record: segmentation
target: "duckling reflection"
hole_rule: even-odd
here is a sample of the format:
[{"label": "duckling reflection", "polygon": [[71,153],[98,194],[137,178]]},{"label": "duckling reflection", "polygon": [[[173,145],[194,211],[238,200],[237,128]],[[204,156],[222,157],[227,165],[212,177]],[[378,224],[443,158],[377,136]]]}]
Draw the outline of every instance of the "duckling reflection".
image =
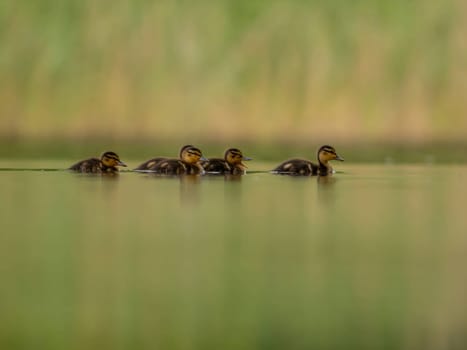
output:
[{"label": "duckling reflection", "polygon": [[179,176],[180,182],[180,200],[182,204],[195,204],[199,203],[200,197],[199,185],[201,182],[201,177],[195,174],[184,174]]},{"label": "duckling reflection", "polygon": [[144,176],[147,180],[156,181],[163,181],[173,183],[168,186],[173,187],[174,182],[179,184],[178,188],[179,188],[180,203],[197,203],[199,200],[199,186],[202,181],[202,177],[196,174],[192,174],[168,175],[155,172],[145,172]]},{"label": "duckling reflection", "polygon": [[303,159],[291,159],[279,164],[276,168],[272,170],[273,173],[289,175],[296,175],[309,176],[316,175],[325,176],[334,172],[334,171],[328,161],[335,160],[343,161],[344,159],[338,155],[333,147],[328,145],[323,145],[318,151],[317,156],[318,160],[318,164],[313,163],[310,161]]},{"label": "duckling reflection", "polygon": [[241,205],[241,201],[244,195],[243,190],[244,192],[244,187],[242,183],[244,176],[239,174],[224,174],[224,202],[229,205]]},{"label": "duckling reflection", "polygon": [[76,163],[69,167],[68,169],[76,172],[87,173],[91,173],[112,174],[114,175],[119,172],[118,167],[121,166],[126,167],[127,165],[121,161],[119,157],[115,152],[107,151],[102,154],[100,158],[92,158],[80,161]]},{"label": "duckling reflection", "polygon": [[224,174],[224,181],[227,182],[241,182],[243,177],[242,176],[241,174]]},{"label": "duckling reflection", "polygon": [[319,201],[327,204],[334,203],[337,197],[336,196],[335,186],[337,181],[337,178],[333,176],[318,176],[316,180],[318,185],[317,195]]}]

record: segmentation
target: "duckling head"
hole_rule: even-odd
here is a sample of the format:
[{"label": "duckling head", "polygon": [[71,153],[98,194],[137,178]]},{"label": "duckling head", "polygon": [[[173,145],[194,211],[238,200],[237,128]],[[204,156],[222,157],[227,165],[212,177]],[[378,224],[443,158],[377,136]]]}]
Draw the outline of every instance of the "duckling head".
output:
[{"label": "duckling head", "polygon": [[127,165],[123,162],[121,161],[119,157],[115,152],[107,151],[108,152],[104,152],[101,156],[101,161],[104,166],[110,168],[121,166],[126,167]]},{"label": "duckling head", "polygon": [[182,147],[180,154],[180,158],[185,162],[191,164],[197,164],[201,161],[207,160],[202,154],[201,150],[193,146],[189,145]]},{"label": "duckling head", "polygon": [[240,150],[236,148],[230,148],[225,151],[225,153],[224,157],[226,162],[230,165],[238,167],[242,169],[242,170],[246,170],[247,166],[242,162],[244,161],[248,161],[253,159],[245,156],[244,156]]},{"label": "duckling head", "polygon": [[335,160],[344,161],[344,159],[337,154],[335,149],[334,148],[334,147],[327,145],[323,145],[318,151],[318,159],[320,163],[320,164],[325,165],[329,162],[327,161]]},{"label": "duckling head", "polygon": [[194,148],[194,146],[192,145],[186,145],[182,146],[179,152],[179,155],[180,159],[183,159],[183,154],[186,149],[190,148]]}]

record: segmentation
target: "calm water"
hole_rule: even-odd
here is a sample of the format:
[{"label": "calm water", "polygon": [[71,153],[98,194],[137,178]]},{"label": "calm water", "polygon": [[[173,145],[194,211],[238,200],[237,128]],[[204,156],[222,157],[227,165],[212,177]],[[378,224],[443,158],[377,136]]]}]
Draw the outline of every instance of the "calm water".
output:
[{"label": "calm water", "polygon": [[[79,175],[61,171],[0,171],[0,283],[0,349],[419,349],[465,349],[467,342],[467,276],[464,269],[467,264],[467,166],[415,165],[356,165],[339,163],[335,166],[341,171],[330,178],[298,178],[259,173],[233,178],[210,176],[198,177],[164,178],[145,174],[123,173],[116,177]],[[26,164],[3,161],[0,167],[21,167]],[[64,167],[62,163],[48,162],[48,168]],[[257,166],[260,170],[271,168],[273,164]]]}]

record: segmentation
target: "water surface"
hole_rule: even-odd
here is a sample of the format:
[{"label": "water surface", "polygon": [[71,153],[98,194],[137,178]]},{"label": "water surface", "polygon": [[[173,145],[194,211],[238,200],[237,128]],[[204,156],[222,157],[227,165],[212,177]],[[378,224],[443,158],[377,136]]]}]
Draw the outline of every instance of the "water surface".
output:
[{"label": "water surface", "polygon": [[[75,174],[64,171],[0,170],[0,272],[0,348],[7,349],[301,349],[463,349],[466,342],[467,316],[466,309],[467,281],[464,270],[467,263],[467,218],[465,212],[467,166],[427,165],[356,165],[338,163],[335,176],[305,178],[252,173],[242,177],[205,176],[201,177],[165,177],[125,172],[116,177]],[[1,168],[40,168],[35,163],[3,162]],[[42,169],[60,169],[64,164],[41,161]],[[273,164],[252,165],[252,170],[272,168]]]}]

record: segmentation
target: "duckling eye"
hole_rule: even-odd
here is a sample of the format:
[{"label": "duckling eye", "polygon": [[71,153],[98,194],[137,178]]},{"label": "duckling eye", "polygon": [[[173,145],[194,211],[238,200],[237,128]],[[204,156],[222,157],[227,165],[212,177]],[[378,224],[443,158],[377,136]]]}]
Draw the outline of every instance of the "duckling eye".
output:
[{"label": "duckling eye", "polygon": [[189,157],[194,158],[200,156],[198,154],[194,153],[190,153],[192,152],[188,153],[189,155]]}]

